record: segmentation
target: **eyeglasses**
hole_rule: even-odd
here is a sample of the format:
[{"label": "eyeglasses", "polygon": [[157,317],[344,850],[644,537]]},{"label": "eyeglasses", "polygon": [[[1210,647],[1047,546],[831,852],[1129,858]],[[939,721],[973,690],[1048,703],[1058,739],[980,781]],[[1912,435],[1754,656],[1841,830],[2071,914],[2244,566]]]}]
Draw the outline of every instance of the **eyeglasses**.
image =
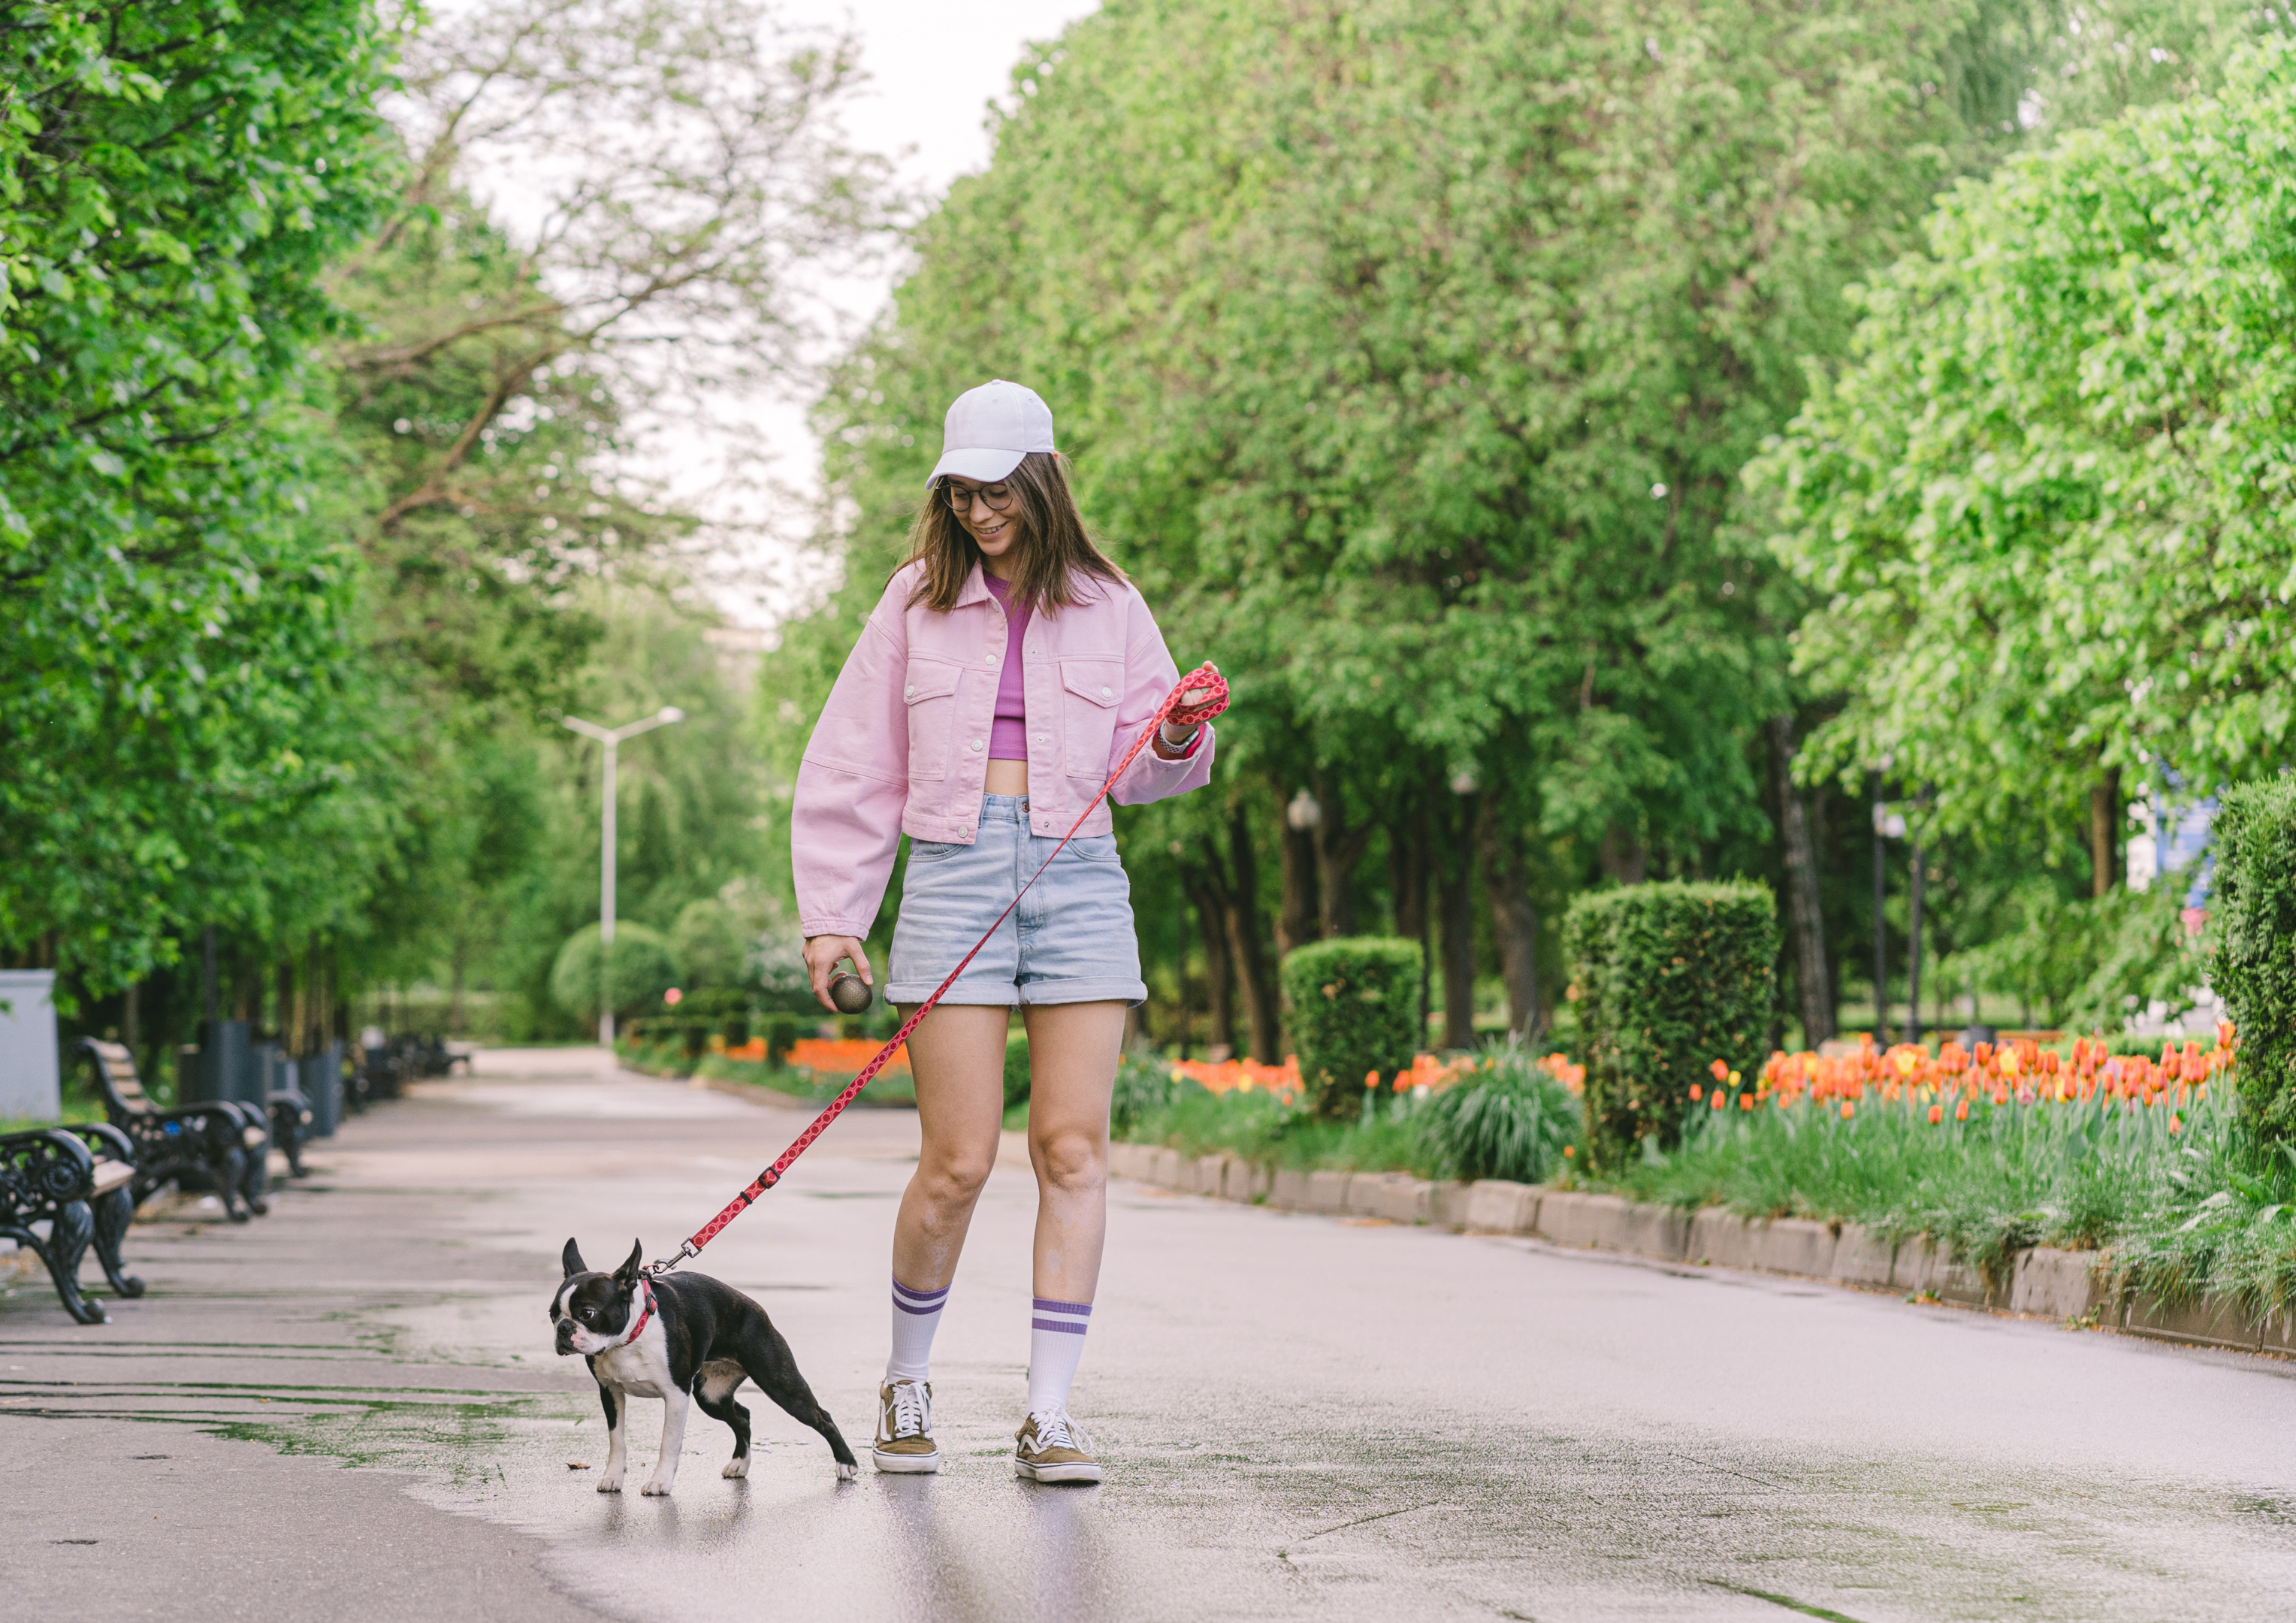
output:
[{"label": "eyeglasses", "polygon": [[970,512],[976,496],[995,512],[1004,512],[1010,508],[1014,498],[1011,486],[1001,483],[987,486],[960,487],[946,477],[941,485],[942,494],[952,512],[961,516]]}]

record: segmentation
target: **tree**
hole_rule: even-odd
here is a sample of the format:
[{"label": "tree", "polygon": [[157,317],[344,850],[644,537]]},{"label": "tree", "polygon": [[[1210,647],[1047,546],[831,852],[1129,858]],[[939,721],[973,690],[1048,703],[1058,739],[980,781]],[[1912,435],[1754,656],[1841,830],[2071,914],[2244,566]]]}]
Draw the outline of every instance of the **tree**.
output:
[{"label": "tree", "polygon": [[1856,298],[1864,316],[1841,375],[1814,374],[1811,398],[1784,438],[1748,473],[1758,498],[1775,504],[1775,553],[1820,600],[1800,632],[1799,666],[1849,703],[1809,743],[1812,770],[1843,770],[1890,753],[1904,779],[1934,786],[1937,821],[1948,829],[2013,826],[2033,804],[2072,803],[2111,771],[2161,794],[2200,794],[2288,761],[2292,722],[2287,560],[2296,546],[2288,499],[2296,480],[2289,400],[2296,396],[2296,297],[2287,248],[2296,226],[2296,43],[2274,37],[2238,54],[2219,93],[2130,114],[1956,189],[1928,223],[1928,251],[1901,259]]},{"label": "tree", "polygon": [[0,43],[0,595],[10,621],[10,659],[0,666],[0,732],[14,742],[0,764],[0,953],[63,965],[98,987],[125,983],[171,951],[170,931],[185,917],[262,911],[277,894],[265,860],[284,832],[322,909],[348,865],[330,859],[331,841],[366,840],[373,821],[335,792],[357,781],[365,753],[351,725],[359,677],[341,663],[354,562],[311,510],[313,463],[324,458],[300,412],[308,348],[336,329],[320,280],[324,264],[370,223],[391,169],[373,107],[389,47],[362,4],[115,4],[20,9]]},{"label": "tree", "polygon": [[[1452,1039],[1468,1036],[1480,805],[1499,803],[1488,870],[1515,998],[1530,1002],[1538,924],[1509,847],[1536,840],[1591,877],[1604,848],[1620,872],[1704,873],[1726,842],[1762,835],[1759,724],[1784,704],[1783,643],[1752,612],[1758,575],[1721,537],[1740,465],[1800,404],[1800,355],[1839,348],[1853,319],[1841,286],[1906,246],[1934,189],[2014,145],[2034,53],[1988,5],[1565,7],[1539,0],[1237,8],[1168,0],[1106,8],[1021,66],[989,172],[960,183],[918,234],[919,268],[900,288],[897,318],[852,357],[821,408],[850,585],[775,667],[783,693],[822,686],[849,641],[856,607],[894,561],[948,398],[988,374],[1027,378],[1054,401],[1087,512],[1156,605],[1185,663],[1212,653],[1238,684],[1221,758],[1268,817],[1305,788],[1360,824],[1428,831],[1416,868],[1438,890]],[[1295,874],[1284,934],[1306,932],[1305,847],[1275,826]]]}]

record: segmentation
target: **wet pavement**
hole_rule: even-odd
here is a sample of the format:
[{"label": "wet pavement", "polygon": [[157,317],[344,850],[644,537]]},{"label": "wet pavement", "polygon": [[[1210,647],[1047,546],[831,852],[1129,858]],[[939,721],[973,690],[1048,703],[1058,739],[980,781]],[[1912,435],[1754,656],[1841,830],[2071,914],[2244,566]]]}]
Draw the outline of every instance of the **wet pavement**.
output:
[{"label": "wet pavement", "polygon": [[[760,1449],[746,1482],[719,1477],[731,1434],[696,1412],[673,1499],[592,1492],[606,1447],[594,1389],[578,1362],[554,1357],[544,1315],[570,1233],[593,1260],[668,1250],[797,1132],[801,1111],[611,1071],[594,1050],[509,1052],[350,1123],[263,1221],[235,1229],[190,1210],[135,1229],[128,1258],[153,1288],[99,1328],[71,1326],[37,1280],[0,1295],[0,1589],[12,1616],[120,1618],[1098,1619],[2197,1619],[2296,1616],[2296,1367],[1768,1279],[1570,1255],[1536,1243],[1267,1211],[1117,1184],[1108,1261],[1074,1404],[1109,1467],[1104,1487],[1051,1489],[1017,1481],[1005,1460],[1024,1389],[1032,1185],[1014,1143],[990,1183],[935,1351],[941,1475],[836,1482],[824,1445],[748,1389]],[[916,1143],[912,1113],[855,1111],[709,1249],[707,1268],[764,1302],[850,1439],[865,1447],[884,1348],[889,1225]],[[631,1484],[653,1459],[660,1406],[635,1411]]]}]

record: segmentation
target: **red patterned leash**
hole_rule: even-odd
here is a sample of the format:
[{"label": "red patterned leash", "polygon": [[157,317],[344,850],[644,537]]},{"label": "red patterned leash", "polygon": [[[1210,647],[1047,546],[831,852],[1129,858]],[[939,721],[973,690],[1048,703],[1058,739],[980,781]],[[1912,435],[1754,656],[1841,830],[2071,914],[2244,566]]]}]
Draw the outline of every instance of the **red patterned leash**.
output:
[{"label": "red patterned leash", "polygon": [[1149,744],[1166,720],[1197,725],[1223,713],[1229,702],[1228,685],[1209,661],[1182,678],[1060,842],[1004,910],[932,993],[850,1082],[778,1158],[706,1225],[683,1242],[676,1256],[650,1263],[644,1272],[653,1276],[662,1275],[697,1254],[766,1191],[775,1186],[790,1167],[856,1098],[895,1053],[1019,905],[1021,898],[1075,836],[1082,824]]}]

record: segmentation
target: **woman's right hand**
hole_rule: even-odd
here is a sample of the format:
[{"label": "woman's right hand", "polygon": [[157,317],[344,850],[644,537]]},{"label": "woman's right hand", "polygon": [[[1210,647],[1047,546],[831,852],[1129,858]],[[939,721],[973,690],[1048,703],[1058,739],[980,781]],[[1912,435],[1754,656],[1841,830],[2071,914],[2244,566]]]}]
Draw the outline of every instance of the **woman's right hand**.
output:
[{"label": "woman's right hand", "polygon": [[864,984],[873,988],[873,978],[864,941],[846,936],[824,935],[808,938],[802,953],[812,987],[821,1004],[833,1013],[839,1012],[831,998],[828,988],[840,962],[849,957]]}]

